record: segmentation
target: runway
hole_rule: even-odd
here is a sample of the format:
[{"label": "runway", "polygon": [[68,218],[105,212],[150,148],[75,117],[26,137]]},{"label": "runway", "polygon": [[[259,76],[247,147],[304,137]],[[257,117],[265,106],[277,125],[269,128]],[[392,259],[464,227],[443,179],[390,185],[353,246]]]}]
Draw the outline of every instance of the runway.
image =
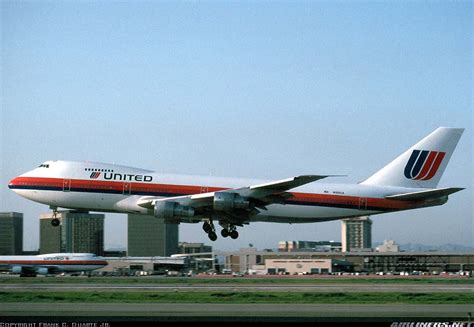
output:
[{"label": "runway", "polygon": [[[343,321],[375,321],[379,322],[404,321],[467,321],[470,313],[474,317],[474,304],[328,304],[288,303],[166,303],[152,303],[145,301],[138,303],[112,303],[106,302],[88,303],[86,299],[84,302],[69,303],[58,301],[45,303],[37,302],[8,302],[0,303],[0,316],[3,321],[23,322],[48,321],[54,322],[69,321],[243,321]],[[13,293],[30,292],[42,294],[63,292],[94,293],[112,292],[121,293],[157,293],[161,292],[182,293],[202,292],[207,293],[220,292],[260,292],[264,294],[272,292],[287,293],[309,293],[313,294],[324,293],[416,293],[421,295],[428,293],[445,293],[462,294],[474,292],[474,284],[440,283],[398,283],[394,282],[380,283],[346,283],[334,281],[322,284],[297,284],[283,283],[275,285],[260,283],[251,284],[233,283],[220,283],[216,280],[214,284],[161,284],[141,282],[134,284],[96,282],[90,283],[74,283],[74,281],[63,283],[48,282],[44,283],[23,283],[7,282],[0,284],[0,293]]]},{"label": "runway", "polygon": [[474,313],[474,304],[460,305],[408,305],[386,304],[370,305],[352,304],[348,305],[342,304],[337,305],[331,304],[210,304],[133,303],[106,304],[100,303],[59,303],[55,304],[45,303],[29,303],[25,309],[25,303],[0,303],[0,317],[21,317],[28,321],[27,317],[47,317],[56,316],[55,321],[62,321],[71,316],[80,321],[90,318],[107,320],[107,317],[173,317],[177,318],[184,317],[205,318],[242,317],[257,317],[276,320],[280,318],[328,318],[326,319],[369,317],[377,319],[398,319],[402,318],[419,319],[430,319],[467,320],[469,312]]},{"label": "runway", "polygon": [[346,293],[353,292],[399,292],[422,293],[455,292],[474,292],[474,284],[412,284],[394,283],[372,284],[343,283],[313,284],[305,284],[291,285],[287,284],[271,285],[267,285],[257,284],[253,285],[231,284],[195,284],[191,285],[175,284],[160,285],[144,284],[133,285],[111,284],[77,284],[73,283],[59,284],[47,283],[49,284],[4,284],[0,285],[0,291],[109,291],[172,291],[195,292],[218,291],[249,292],[338,292]]}]

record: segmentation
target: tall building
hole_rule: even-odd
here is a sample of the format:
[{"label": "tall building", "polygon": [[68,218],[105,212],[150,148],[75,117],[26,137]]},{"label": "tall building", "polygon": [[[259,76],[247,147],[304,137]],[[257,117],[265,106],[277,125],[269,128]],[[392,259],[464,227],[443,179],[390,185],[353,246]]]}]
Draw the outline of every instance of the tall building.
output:
[{"label": "tall building", "polygon": [[163,220],[150,215],[128,214],[128,256],[136,256],[140,257],[149,256],[168,256],[179,253],[178,249],[179,233],[178,224],[165,224]]},{"label": "tall building", "polygon": [[367,250],[370,251],[372,242],[371,229],[372,221],[367,215],[362,217],[358,217],[346,219],[342,220],[342,252],[348,252],[356,250],[361,251]]},{"label": "tall building", "polygon": [[40,254],[65,252],[80,253],[93,253],[99,255],[103,255],[104,251],[104,214],[95,214],[67,211],[58,212],[57,217],[61,222],[59,226],[55,227],[50,224],[53,217],[52,213],[42,214],[40,218]]},{"label": "tall building", "polygon": [[21,255],[23,252],[23,214],[16,212],[4,212],[0,214],[0,255]]}]

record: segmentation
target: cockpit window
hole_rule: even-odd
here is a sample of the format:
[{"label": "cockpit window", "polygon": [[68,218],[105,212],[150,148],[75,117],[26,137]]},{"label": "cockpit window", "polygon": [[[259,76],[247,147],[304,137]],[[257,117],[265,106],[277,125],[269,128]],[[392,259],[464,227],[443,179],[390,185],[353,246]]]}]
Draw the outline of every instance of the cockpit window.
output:
[{"label": "cockpit window", "polygon": [[42,164],[38,167],[41,168],[49,168],[49,164]]}]

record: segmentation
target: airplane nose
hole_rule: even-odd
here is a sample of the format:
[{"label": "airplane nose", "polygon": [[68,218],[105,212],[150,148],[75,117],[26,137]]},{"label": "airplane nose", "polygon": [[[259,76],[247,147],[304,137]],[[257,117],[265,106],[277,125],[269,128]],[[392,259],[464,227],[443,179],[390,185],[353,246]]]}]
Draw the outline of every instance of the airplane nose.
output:
[{"label": "airplane nose", "polygon": [[18,185],[18,178],[16,177],[14,178],[13,179],[9,181],[8,186],[11,190],[12,189],[17,185]]}]

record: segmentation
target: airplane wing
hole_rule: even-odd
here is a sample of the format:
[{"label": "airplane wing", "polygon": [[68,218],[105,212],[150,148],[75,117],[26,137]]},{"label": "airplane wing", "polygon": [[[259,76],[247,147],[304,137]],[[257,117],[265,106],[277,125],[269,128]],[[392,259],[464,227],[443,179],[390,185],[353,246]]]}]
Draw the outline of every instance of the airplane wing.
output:
[{"label": "airplane wing", "polygon": [[302,175],[291,178],[240,188],[182,196],[166,198],[148,197],[142,197],[137,204],[142,207],[150,209],[154,209],[155,216],[170,220],[178,218],[186,220],[185,218],[200,217],[206,218],[215,217],[219,220],[231,220],[235,222],[243,222],[250,216],[257,214],[262,210],[266,210],[266,206],[273,203],[282,203],[284,199],[291,197],[287,190],[325,178],[337,175]]},{"label": "airplane wing", "polygon": [[465,188],[443,188],[441,189],[425,190],[421,191],[392,195],[384,197],[387,199],[405,201],[418,200],[426,200],[435,199],[443,196],[447,196],[456,192],[463,190]]}]

